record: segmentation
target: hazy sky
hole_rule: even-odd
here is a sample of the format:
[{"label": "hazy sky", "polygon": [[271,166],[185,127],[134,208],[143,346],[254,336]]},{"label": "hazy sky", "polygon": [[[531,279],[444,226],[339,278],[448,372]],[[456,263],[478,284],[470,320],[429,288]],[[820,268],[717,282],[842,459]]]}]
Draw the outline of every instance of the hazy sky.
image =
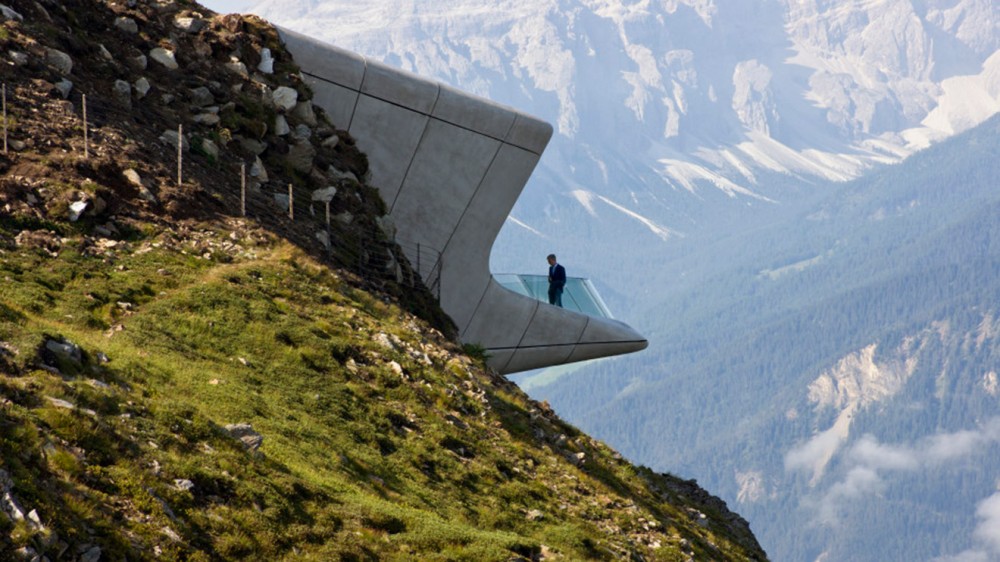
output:
[{"label": "hazy sky", "polygon": [[247,10],[256,0],[201,0],[200,3],[216,12],[223,13],[243,12]]}]

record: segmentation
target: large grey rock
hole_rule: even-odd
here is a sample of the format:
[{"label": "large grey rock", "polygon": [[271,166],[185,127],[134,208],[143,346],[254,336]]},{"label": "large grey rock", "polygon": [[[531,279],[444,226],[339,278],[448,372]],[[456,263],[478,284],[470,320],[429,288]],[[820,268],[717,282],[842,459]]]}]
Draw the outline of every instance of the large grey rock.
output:
[{"label": "large grey rock", "polygon": [[214,126],[220,123],[221,119],[216,113],[207,112],[205,113],[201,113],[197,115],[193,118],[193,121],[198,124],[209,126]]},{"label": "large grey rock", "polygon": [[128,108],[131,108],[131,96],[132,86],[125,80],[117,79],[113,86],[113,92],[114,98],[119,104]]},{"label": "large grey rock", "polygon": [[317,126],[318,121],[311,101],[308,100],[297,103],[291,113],[292,118],[311,127]]},{"label": "large grey rock", "polygon": [[332,178],[336,180],[348,179],[360,183],[357,178],[355,174],[349,171],[343,171],[332,165],[328,167],[328,175]]},{"label": "large grey rock", "polygon": [[68,99],[72,91],[73,87],[73,82],[65,79],[56,82],[54,86],[58,90],[60,94],[63,99]]},{"label": "large grey rock", "polygon": [[112,62],[114,59],[113,55],[108,50],[103,44],[99,44],[98,47],[100,56],[107,62]]},{"label": "large grey rock", "polygon": [[182,151],[187,152],[189,149],[187,138],[179,136],[177,130],[167,130],[158,138],[162,141],[176,149],[179,142]]},{"label": "large grey rock", "polygon": [[272,101],[275,107],[282,111],[289,111],[293,109],[298,102],[298,93],[295,89],[285,86],[277,87],[272,94]]},{"label": "large grey rock", "polygon": [[230,436],[242,442],[245,447],[252,452],[256,452],[262,444],[264,437],[253,429],[251,425],[246,423],[240,423],[238,424],[230,424],[225,426],[225,430],[229,433]]},{"label": "large grey rock", "polygon": [[311,199],[313,201],[324,202],[330,202],[335,196],[337,192],[337,187],[331,186],[326,188],[313,191]]},{"label": "large grey rock", "polygon": [[73,61],[71,57],[66,53],[57,49],[47,48],[46,51],[46,61],[55,68],[61,75],[66,76],[72,73]]},{"label": "large grey rock", "polygon": [[52,339],[48,339],[44,345],[47,350],[60,357],[78,364],[82,364],[82,351],[79,346],[70,341],[59,341]]},{"label": "large grey rock", "polygon": [[114,19],[114,26],[125,33],[132,34],[138,33],[138,25],[134,19],[127,17],[119,17]]},{"label": "large grey rock", "polygon": [[5,19],[11,19],[21,21],[23,21],[23,16],[19,13],[10,8],[6,5],[0,4],[0,15]]},{"label": "large grey rock", "polygon": [[201,142],[201,147],[204,153],[213,160],[217,160],[219,156],[220,150],[218,146],[210,139],[204,138]]},{"label": "large grey rock", "polygon": [[79,220],[79,219],[87,209],[88,205],[88,201],[84,201],[76,201],[70,204],[68,212],[68,218],[70,222],[75,222]]},{"label": "large grey rock", "polygon": [[272,74],[274,61],[270,48],[263,48],[261,52],[261,61],[257,67],[259,71],[265,74]]},{"label": "large grey rock", "polygon": [[175,27],[187,33],[193,34],[198,33],[205,28],[206,24],[205,20],[198,17],[177,17],[174,21]]},{"label": "large grey rock", "polygon": [[174,52],[160,47],[150,50],[149,57],[170,70],[175,70],[179,68]]},{"label": "large grey rock", "polygon": [[215,103],[214,95],[211,92],[207,87],[202,86],[190,90],[191,98],[191,104],[196,107],[202,107],[209,106]]},{"label": "large grey rock", "polygon": [[249,74],[248,70],[246,66],[243,62],[237,60],[225,64],[225,68],[230,72],[239,76],[243,78],[249,78]]},{"label": "large grey rock", "polygon": [[144,77],[140,77],[133,85],[139,99],[144,98],[148,93],[151,88],[150,82]]},{"label": "large grey rock", "polygon": [[250,167],[249,174],[251,177],[262,183],[265,183],[269,181],[269,177],[265,167],[262,161],[258,156]]},{"label": "large grey rock", "polygon": [[141,54],[135,56],[128,59],[129,64],[137,70],[142,71],[146,70],[148,67],[148,60],[146,56]]},{"label": "large grey rock", "polygon": [[313,163],[316,153],[315,147],[310,142],[299,142],[291,146],[287,155],[286,160],[289,166],[296,171],[304,174],[309,172],[313,167]]},{"label": "large grey rock", "polygon": [[262,154],[267,149],[268,145],[262,141],[245,137],[237,134],[234,138],[243,150],[244,150],[255,156]]},{"label": "large grey rock", "polygon": [[291,130],[287,121],[284,115],[278,114],[275,118],[274,130],[274,134],[278,136],[284,136],[289,134]]},{"label": "large grey rock", "polygon": [[28,58],[27,54],[17,51],[10,51],[8,56],[15,66],[23,66],[28,63]]},{"label": "large grey rock", "polygon": [[140,198],[146,201],[154,204],[158,202],[156,197],[148,188],[143,181],[139,173],[133,169],[127,169],[123,172],[123,176],[133,185],[139,190]]}]

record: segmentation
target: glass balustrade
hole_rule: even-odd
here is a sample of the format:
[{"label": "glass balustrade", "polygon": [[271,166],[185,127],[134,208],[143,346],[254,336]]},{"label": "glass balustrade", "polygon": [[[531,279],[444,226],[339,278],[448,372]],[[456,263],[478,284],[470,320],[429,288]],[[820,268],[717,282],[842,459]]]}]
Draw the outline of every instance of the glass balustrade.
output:
[{"label": "glass balustrade", "polygon": [[[595,317],[614,318],[589,279],[568,276],[562,297],[563,308]],[[548,276],[540,275],[506,274],[494,274],[494,278],[504,287],[519,294],[544,302],[548,304]]]}]

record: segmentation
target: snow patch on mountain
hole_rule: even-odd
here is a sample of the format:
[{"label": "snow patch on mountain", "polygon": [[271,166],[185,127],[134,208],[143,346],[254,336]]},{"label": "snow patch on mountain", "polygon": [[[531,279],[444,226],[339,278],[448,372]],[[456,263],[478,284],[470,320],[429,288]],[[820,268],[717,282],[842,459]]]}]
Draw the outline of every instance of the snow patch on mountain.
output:
[{"label": "snow patch on mountain", "polygon": [[[544,186],[528,185],[527,199],[543,191],[567,193],[581,185],[612,200],[637,189],[654,196],[664,188],[697,195],[703,190],[720,190],[732,198],[759,197],[762,172],[840,180],[855,178],[874,165],[895,162],[932,143],[980,123],[1000,109],[1000,37],[995,0],[769,0],[751,3],[716,0],[625,1],[621,0],[455,0],[444,4],[399,0],[311,1],[262,0],[251,10],[279,24],[526,111],[554,123],[557,133],[539,167],[550,171]],[[656,209],[642,210],[649,220],[659,223],[677,219]],[[608,167],[597,173],[591,155],[599,154]]]}]

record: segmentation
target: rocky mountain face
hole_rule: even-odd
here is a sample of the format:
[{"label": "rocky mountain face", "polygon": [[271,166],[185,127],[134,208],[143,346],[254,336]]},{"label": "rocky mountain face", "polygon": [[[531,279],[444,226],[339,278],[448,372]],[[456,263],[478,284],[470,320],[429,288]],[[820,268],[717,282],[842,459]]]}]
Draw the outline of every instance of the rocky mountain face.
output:
[{"label": "rocky mountain face", "polygon": [[715,205],[693,205],[685,193],[716,202],[710,191],[718,191],[741,205],[792,198],[786,176],[847,180],[880,163],[895,162],[933,142],[967,129],[1000,110],[1000,64],[997,9],[991,0],[849,2],[772,0],[752,3],[709,0],[640,2],[567,0],[478,2],[451,2],[445,7],[409,2],[290,2],[262,0],[249,9],[280,24],[420,74],[433,77],[543,117],[556,125],[557,135],[542,164],[542,172],[514,213],[519,222],[555,239],[555,219],[572,214],[560,207],[573,206],[616,226],[626,223],[642,225],[651,244],[664,240],[663,232],[696,230],[689,222],[714,225]]},{"label": "rocky mountain face", "polygon": [[454,340],[452,326],[391,239],[392,225],[374,188],[366,183],[367,161],[348,134],[324,117],[271,26],[257,17],[219,16],[191,2],[164,0],[5,0],[0,5],[0,81],[4,103],[0,179],[0,560],[452,560],[765,560],[766,556],[743,519],[693,482],[631,464],[610,448],[559,419],[548,405],[531,400]]}]

